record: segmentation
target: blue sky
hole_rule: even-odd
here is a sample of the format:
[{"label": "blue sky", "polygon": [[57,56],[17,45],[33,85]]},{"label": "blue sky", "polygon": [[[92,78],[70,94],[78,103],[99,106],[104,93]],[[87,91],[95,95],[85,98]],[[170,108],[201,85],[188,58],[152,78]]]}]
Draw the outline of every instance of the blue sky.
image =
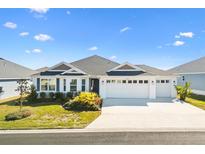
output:
[{"label": "blue sky", "polygon": [[0,9],[0,57],[4,58],[34,69],[45,66],[51,66],[62,61],[71,62],[75,60],[96,54],[108,58],[112,59],[121,63],[127,61],[134,64],[145,64],[164,69],[167,69],[200,57],[205,56],[205,9]]}]

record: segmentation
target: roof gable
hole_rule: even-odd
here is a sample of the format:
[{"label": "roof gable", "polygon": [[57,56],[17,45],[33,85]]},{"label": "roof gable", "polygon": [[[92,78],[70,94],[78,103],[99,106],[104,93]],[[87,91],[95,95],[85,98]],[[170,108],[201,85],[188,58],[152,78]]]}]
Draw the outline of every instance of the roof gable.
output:
[{"label": "roof gable", "polygon": [[131,64],[127,62],[122,64],[121,64],[107,71],[107,72],[118,71],[136,71],[147,72],[145,70],[141,69],[141,68]]},{"label": "roof gable", "polygon": [[85,72],[76,67],[69,63],[63,62],[60,63],[51,67],[46,71],[49,72],[60,72],[55,74],[57,75],[63,75],[67,74],[65,75],[74,74],[86,74]]},{"label": "roof gable", "polygon": [[58,66],[53,68],[52,70],[67,70],[71,69],[71,67],[67,65],[63,64],[62,64]]}]

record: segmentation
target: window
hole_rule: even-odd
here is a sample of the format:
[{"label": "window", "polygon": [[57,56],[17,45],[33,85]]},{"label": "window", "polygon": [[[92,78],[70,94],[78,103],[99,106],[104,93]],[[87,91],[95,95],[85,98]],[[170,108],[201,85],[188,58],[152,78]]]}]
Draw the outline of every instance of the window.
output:
[{"label": "window", "polygon": [[85,79],[82,79],[82,91],[85,91],[86,81]]},{"label": "window", "polygon": [[54,79],[49,79],[49,91],[55,91],[56,84],[56,80]]},{"label": "window", "polygon": [[122,80],[122,83],[126,83],[126,80]]},{"label": "window", "polygon": [[72,79],[70,83],[70,92],[77,92],[77,79]]},{"label": "window", "polygon": [[136,85],[137,81],[138,80],[133,80],[133,84],[134,82]]},{"label": "window", "polygon": [[160,83],[160,80],[156,80],[156,83]]},{"label": "window", "polygon": [[56,85],[56,80],[54,79],[41,79],[41,90],[44,91],[55,91]]},{"label": "window", "polygon": [[65,92],[66,90],[66,79],[63,79],[63,88]]},{"label": "window", "polygon": [[117,80],[117,83],[121,83],[121,80]]},{"label": "window", "polygon": [[115,80],[111,80],[113,84],[114,82],[115,84]]},{"label": "window", "polygon": [[110,80],[107,80],[107,83],[110,83]]},{"label": "window", "polygon": [[41,90],[43,91],[47,91],[48,89],[48,79],[41,79]]},{"label": "window", "polygon": [[165,83],[165,80],[161,80],[161,83]]},{"label": "window", "polygon": [[129,82],[131,85],[132,81],[133,80],[128,80],[128,84]]},{"label": "window", "polygon": [[142,84],[143,82],[143,80],[139,80],[139,84]]},{"label": "window", "polygon": [[169,83],[169,80],[166,80],[166,83]]},{"label": "window", "polygon": [[144,83],[147,84],[148,84],[148,80],[144,80]]}]

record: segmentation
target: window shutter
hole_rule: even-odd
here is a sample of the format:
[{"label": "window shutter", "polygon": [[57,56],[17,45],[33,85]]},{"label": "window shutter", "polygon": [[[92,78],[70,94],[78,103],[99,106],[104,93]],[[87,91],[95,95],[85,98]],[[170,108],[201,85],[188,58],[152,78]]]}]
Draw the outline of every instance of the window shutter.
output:
[{"label": "window shutter", "polygon": [[58,77],[56,80],[56,91],[59,92],[60,90],[60,79]]},{"label": "window shutter", "polygon": [[39,90],[40,92],[40,78],[37,78],[37,88],[36,86],[38,92]]}]

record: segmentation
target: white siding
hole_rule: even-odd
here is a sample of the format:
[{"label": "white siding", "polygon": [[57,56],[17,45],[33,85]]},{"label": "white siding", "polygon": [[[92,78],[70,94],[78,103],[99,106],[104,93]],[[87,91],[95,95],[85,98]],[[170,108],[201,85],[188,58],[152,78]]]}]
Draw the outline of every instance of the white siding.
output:
[{"label": "white siding", "polygon": [[11,97],[18,96],[19,94],[16,90],[18,86],[17,83],[17,81],[0,81],[0,87],[3,87],[3,90],[4,92],[0,94],[0,99],[3,99]]}]

